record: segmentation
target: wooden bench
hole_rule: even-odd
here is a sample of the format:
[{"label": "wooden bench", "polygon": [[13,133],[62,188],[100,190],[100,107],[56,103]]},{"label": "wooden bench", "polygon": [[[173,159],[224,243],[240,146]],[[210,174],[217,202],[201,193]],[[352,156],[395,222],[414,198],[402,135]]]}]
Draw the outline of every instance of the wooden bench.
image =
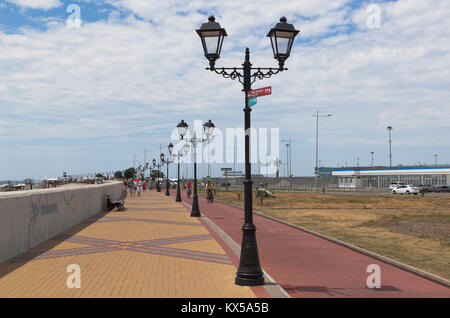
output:
[{"label": "wooden bench", "polygon": [[107,210],[110,211],[114,209],[115,208],[117,208],[118,211],[123,211],[125,210],[124,205],[124,200],[113,201],[110,194],[108,194],[106,195],[107,201]]}]

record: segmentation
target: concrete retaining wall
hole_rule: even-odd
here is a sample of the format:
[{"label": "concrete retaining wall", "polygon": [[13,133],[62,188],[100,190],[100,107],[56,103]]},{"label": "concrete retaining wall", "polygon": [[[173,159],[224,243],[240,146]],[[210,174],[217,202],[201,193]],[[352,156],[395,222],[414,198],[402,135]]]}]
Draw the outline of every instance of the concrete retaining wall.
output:
[{"label": "concrete retaining wall", "polygon": [[69,185],[58,188],[4,193],[0,193],[0,263],[25,251],[53,237],[99,213],[106,210],[106,194],[111,194],[114,199],[123,199],[127,196],[122,182],[114,182],[98,185]]}]

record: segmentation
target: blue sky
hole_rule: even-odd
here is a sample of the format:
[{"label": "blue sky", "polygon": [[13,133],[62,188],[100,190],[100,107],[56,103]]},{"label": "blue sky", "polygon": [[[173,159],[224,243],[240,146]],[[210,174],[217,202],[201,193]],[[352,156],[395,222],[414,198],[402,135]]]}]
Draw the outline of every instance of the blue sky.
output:
[{"label": "blue sky", "polygon": [[[235,1],[197,1],[87,0],[73,1],[51,0],[5,0],[0,2],[0,160],[0,180],[58,176],[64,171],[71,173],[122,170],[132,165],[135,153],[138,165],[144,161],[144,148],[153,149],[148,157],[158,157],[160,144],[165,151],[176,124],[182,119],[192,124],[194,120],[212,120],[219,129],[243,127],[242,94],[240,85],[203,69],[208,66],[195,31],[212,13],[228,33],[218,66],[239,66],[242,62],[244,48],[249,46],[254,66],[276,66],[266,34],[283,14],[300,32],[286,66],[289,70],[266,80],[255,82],[254,87],[273,86],[273,95],[260,99],[252,112],[252,126],[259,128],[279,128],[281,138],[292,138],[292,170],[295,175],[312,175],[315,161],[315,110],[334,116],[320,120],[320,159],[323,165],[355,165],[359,156],[361,165],[370,164],[370,151],[374,152],[375,164],[389,164],[387,125],[393,126],[393,164],[433,163],[435,153],[440,163],[450,163],[450,109],[449,105],[450,69],[450,4],[445,1],[400,0],[396,1]],[[82,23],[80,28],[67,28],[66,21],[71,14],[67,9],[70,4],[79,4]],[[366,10],[371,3],[380,7],[380,28],[369,28],[366,22],[371,13]],[[221,168],[231,164],[218,164],[213,167],[216,176]],[[280,141],[279,155],[284,162],[285,150]]]}]

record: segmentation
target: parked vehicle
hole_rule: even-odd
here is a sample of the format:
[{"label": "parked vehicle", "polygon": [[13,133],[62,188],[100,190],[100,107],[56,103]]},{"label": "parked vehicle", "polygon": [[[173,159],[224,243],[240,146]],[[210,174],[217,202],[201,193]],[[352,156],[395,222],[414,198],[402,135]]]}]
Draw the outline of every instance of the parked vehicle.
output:
[{"label": "parked vehicle", "polygon": [[398,187],[392,190],[392,194],[408,194],[408,195],[412,194],[416,195],[419,193],[419,189],[420,188],[409,185],[399,185]]},{"label": "parked vehicle", "polygon": [[448,186],[441,186],[441,192],[450,192],[450,187]]},{"label": "parked vehicle", "polygon": [[433,192],[433,186],[428,185],[424,185],[426,186],[423,186],[423,190],[426,192]]},{"label": "parked vehicle", "polygon": [[450,187],[448,186],[440,185],[436,185],[432,187],[427,191],[432,192],[450,192]]},{"label": "parked vehicle", "polygon": [[406,183],[400,182],[394,182],[390,184],[389,187],[389,188],[391,191],[397,188],[397,187],[406,185]]}]

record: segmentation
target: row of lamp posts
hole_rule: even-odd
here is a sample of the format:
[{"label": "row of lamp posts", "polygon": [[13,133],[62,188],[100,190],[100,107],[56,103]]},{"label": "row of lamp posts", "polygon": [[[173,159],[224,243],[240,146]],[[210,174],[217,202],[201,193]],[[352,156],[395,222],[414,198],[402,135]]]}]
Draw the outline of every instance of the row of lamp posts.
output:
[{"label": "row of lamp posts", "polygon": [[[196,32],[200,36],[205,56],[209,62],[209,70],[232,80],[238,79],[243,86],[243,91],[245,95],[244,112],[245,142],[245,170],[244,193],[244,223],[242,227],[243,233],[239,268],[236,274],[235,284],[243,286],[255,286],[264,284],[263,272],[260,265],[256,240],[256,228],[253,223],[252,188],[250,156],[250,129],[251,125],[250,116],[251,111],[248,100],[252,85],[257,79],[261,80],[286,70],[284,64],[290,54],[294,39],[299,32],[292,24],[287,23],[287,19],[283,16],[267,35],[271,41],[274,57],[278,62],[278,67],[253,67],[250,61],[250,51],[246,47],[245,54],[245,59],[241,67],[228,67],[216,68],[215,63],[220,57],[223,41],[227,33],[215,20],[215,16],[210,16],[206,22]],[[194,192],[191,217],[201,217],[198,203],[196,165],[196,153],[197,143],[202,143],[210,139],[215,127],[211,120],[203,125],[205,137],[197,137],[195,133],[191,138],[186,137],[188,125],[183,119],[177,126],[180,138],[185,144],[183,148],[184,152],[173,153],[174,146],[170,143],[169,150],[171,156],[177,158],[178,165],[177,202],[181,202],[179,169],[180,158],[189,152],[189,143],[192,143],[194,151]],[[161,162],[165,161],[162,153]],[[167,175],[169,162],[167,160]],[[155,167],[155,159],[152,163]],[[157,185],[159,190],[159,178]]]}]

